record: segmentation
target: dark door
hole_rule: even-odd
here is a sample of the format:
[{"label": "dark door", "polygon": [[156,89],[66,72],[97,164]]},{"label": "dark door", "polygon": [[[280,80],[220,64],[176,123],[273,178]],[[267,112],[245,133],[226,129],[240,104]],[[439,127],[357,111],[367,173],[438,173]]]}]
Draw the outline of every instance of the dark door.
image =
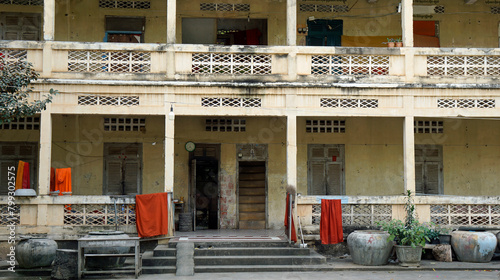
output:
[{"label": "dark door", "polygon": [[239,229],[265,229],[266,225],[266,161],[239,161]]},{"label": "dark door", "polygon": [[196,228],[197,230],[206,229],[218,229],[218,198],[219,194],[218,187],[218,160],[196,160],[195,188],[195,198]]},{"label": "dark door", "polygon": [[306,42],[308,46],[341,46],[341,37],[343,34],[343,20],[315,20],[311,21],[307,21],[308,30],[308,34],[306,38]]}]

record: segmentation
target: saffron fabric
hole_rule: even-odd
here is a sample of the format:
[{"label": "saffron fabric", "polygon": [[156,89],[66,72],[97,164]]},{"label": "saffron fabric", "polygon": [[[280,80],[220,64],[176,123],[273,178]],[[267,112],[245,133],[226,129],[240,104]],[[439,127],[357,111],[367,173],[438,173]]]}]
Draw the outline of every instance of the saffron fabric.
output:
[{"label": "saffron fabric", "polygon": [[168,193],[154,193],[152,194],[136,195],[136,226],[139,237],[149,237],[168,234]]},{"label": "saffron fabric", "polygon": [[[289,206],[290,205],[289,196],[287,193],[286,198],[286,207],[284,223],[285,227],[287,236],[289,233],[288,217],[291,210]],[[294,222],[293,214],[290,215],[292,215],[291,222],[291,238],[289,235],[290,239],[294,242],[297,242],[297,237]]]},{"label": "saffron fabric", "polygon": [[59,195],[63,195],[63,192],[69,193],[73,192],[72,191],[71,168],[62,168],[60,169],[56,169],[55,176],[56,177],[55,182],[55,191],[59,190]]},{"label": "saffron fabric", "polygon": [[51,192],[56,191],[56,186],[55,182],[56,176],[56,172],[55,168],[51,168],[50,179],[50,190]]},{"label": "saffron fabric", "polygon": [[24,166],[24,162],[23,161],[19,161],[18,166],[17,172],[16,179],[15,189],[22,189],[23,179]]},{"label": "saffron fabric", "polygon": [[320,234],[321,244],[335,244],[339,243],[343,241],[342,213],[341,200],[335,199],[330,200],[326,199],[322,199],[321,204]]},{"label": "saffron fabric", "polygon": [[30,189],[30,173],[29,164],[28,162],[24,162],[23,170],[22,181],[22,188],[25,189]]}]

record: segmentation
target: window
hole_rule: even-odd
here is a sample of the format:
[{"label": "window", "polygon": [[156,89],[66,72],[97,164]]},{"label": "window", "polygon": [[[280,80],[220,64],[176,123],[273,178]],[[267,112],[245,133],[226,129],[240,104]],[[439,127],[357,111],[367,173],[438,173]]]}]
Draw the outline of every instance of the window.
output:
[{"label": "window", "polygon": [[443,194],[443,173],[442,146],[438,145],[415,145],[415,173],[416,195],[432,195]]},{"label": "window", "polygon": [[7,195],[8,191],[8,170],[10,166],[15,166],[17,175],[18,164],[20,160],[29,163],[30,169],[30,187],[35,188],[36,184],[37,172],[36,174],[38,164],[37,157],[38,150],[37,147],[37,143],[27,142],[0,142],[0,195]]},{"label": "window", "polygon": [[40,41],[40,33],[41,19],[40,14],[32,13],[0,13],[0,40],[29,40]]},{"label": "window", "polygon": [[138,143],[105,143],[104,150],[104,174],[103,193],[106,195],[133,195],[141,193],[142,171],[142,145]]},{"label": "window", "polygon": [[308,146],[308,195],[345,195],[344,170],[344,145],[321,145],[313,144]]},{"label": "window", "polygon": [[110,16],[106,16],[105,20],[106,24],[106,32],[104,42],[138,43],[144,42],[145,18],[143,17],[126,17]]}]

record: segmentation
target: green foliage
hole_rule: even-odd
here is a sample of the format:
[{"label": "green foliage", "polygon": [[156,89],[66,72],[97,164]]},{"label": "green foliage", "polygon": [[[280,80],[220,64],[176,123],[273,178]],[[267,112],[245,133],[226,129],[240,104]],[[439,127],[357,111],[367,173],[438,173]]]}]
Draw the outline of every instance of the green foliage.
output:
[{"label": "green foliage", "polygon": [[53,95],[57,94],[56,90],[50,89],[50,93],[40,100],[28,101],[29,97],[32,92],[30,85],[32,82],[37,80],[39,75],[33,68],[32,64],[25,61],[19,60],[11,62],[7,62],[2,58],[0,58],[0,124],[7,123],[18,118],[31,116],[46,109],[47,104],[51,102]]},{"label": "green foliage", "polygon": [[407,191],[405,206],[406,216],[404,222],[400,220],[392,220],[389,222],[380,222],[376,223],[381,227],[382,230],[387,231],[390,235],[389,240],[394,240],[399,245],[416,247],[417,246],[424,246],[426,241],[430,241],[428,236],[429,232],[429,228],[425,225],[419,223],[416,216],[415,210],[415,206],[413,203],[413,197],[411,191]]}]

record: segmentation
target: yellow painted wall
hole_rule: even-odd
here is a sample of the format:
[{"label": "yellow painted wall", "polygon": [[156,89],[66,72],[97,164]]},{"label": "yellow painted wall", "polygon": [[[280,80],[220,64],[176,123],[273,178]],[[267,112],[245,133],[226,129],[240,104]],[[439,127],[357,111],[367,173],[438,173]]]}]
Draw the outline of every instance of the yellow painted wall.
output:
[{"label": "yellow painted wall", "polygon": [[102,121],[103,117],[98,115],[88,116],[66,115],[53,115],[53,131],[52,164],[55,168],[72,167],[72,175],[73,195],[101,195],[103,184],[103,163],[104,143],[142,143],[142,168],[142,193],[152,193],[164,191],[164,159],[163,155],[164,121],[163,117],[146,117],[146,132],[114,132],[104,131]]},{"label": "yellow painted wall", "polygon": [[496,120],[474,120],[452,119],[444,119],[444,134],[415,134],[415,140],[416,144],[431,144],[443,146],[443,165],[444,187],[444,194],[449,195],[479,196],[480,195],[498,195],[500,188],[498,185],[500,170],[500,166],[498,162],[500,158],[500,122]]},{"label": "yellow painted wall", "polygon": [[[166,1],[151,0],[151,9],[146,10],[132,9],[120,9],[98,8],[98,0],[56,0],[56,41],[102,42],[104,35],[105,16],[146,16],[145,42],[150,43],[166,43]],[[491,6],[478,2],[472,5],[466,5],[464,1],[458,2],[451,0],[442,0],[436,5],[443,5],[446,13],[421,16],[415,16],[414,20],[438,21],[440,43],[442,47],[498,47],[499,43],[498,28],[499,16],[491,13]],[[371,5],[365,1],[348,0],[345,3],[351,10],[347,13],[303,12],[297,9],[297,24],[305,27],[307,19],[312,16],[318,19],[340,19],[344,21],[343,34],[349,36],[398,36],[402,35],[401,26],[401,14],[395,12],[400,0],[380,1]],[[187,17],[217,18],[262,19],[268,19],[268,45],[286,45],[286,1],[269,1],[265,0],[253,1],[233,1],[233,3],[251,3],[251,12],[220,12],[200,11],[200,4],[203,0],[177,1],[177,42],[181,43],[182,33],[182,18]],[[37,12],[44,14],[41,6],[0,5],[0,10],[10,12]],[[305,35],[297,34],[297,45],[305,45]],[[318,1],[310,3],[342,5],[342,2],[327,2]],[[298,7],[301,3],[308,4],[310,2],[297,2]]]},{"label": "yellow painted wall", "polygon": [[[285,127],[281,119],[264,117],[246,118],[246,132],[205,132],[205,117],[176,117],[175,145],[176,161],[174,196],[179,199],[181,195],[188,198],[189,176],[189,153],[185,150],[184,146],[187,141],[192,141],[196,143],[221,144],[221,154],[219,178],[221,187],[228,190],[231,184],[237,187],[237,167],[236,145],[248,143],[263,144],[268,144],[267,178],[268,200],[268,227],[273,228],[281,228],[283,219],[285,203],[284,203],[286,180],[286,152],[284,144],[286,140]],[[228,216],[222,220],[223,227],[231,228],[236,226],[235,219],[237,220],[237,205],[235,204],[225,209]],[[229,196],[236,195],[236,191]]]},{"label": "yellow painted wall", "polygon": [[[403,123],[401,118],[339,118],[346,120],[346,133],[305,133],[305,118],[299,118],[297,122],[298,144],[298,193],[307,194],[307,144],[345,144],[345,185],[346,195],[396,195],[403,193],[403,157],[402,134]],[[310,119],[320,119],[318,118],[306,118]]]}]

